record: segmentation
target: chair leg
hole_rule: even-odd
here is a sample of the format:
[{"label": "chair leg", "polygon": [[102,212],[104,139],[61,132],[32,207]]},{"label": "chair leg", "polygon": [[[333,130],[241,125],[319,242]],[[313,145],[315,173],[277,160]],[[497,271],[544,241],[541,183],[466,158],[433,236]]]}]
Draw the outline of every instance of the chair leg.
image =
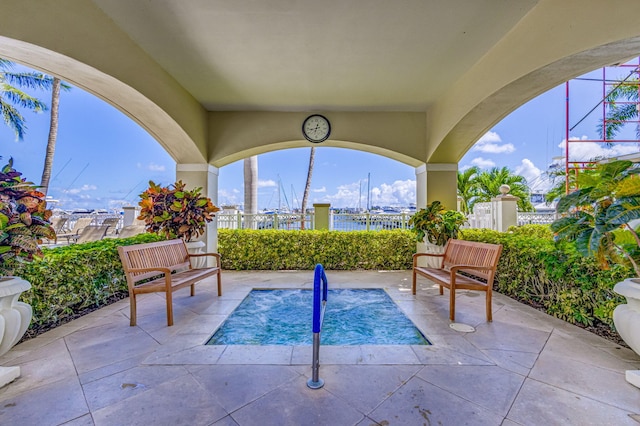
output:
[{"label": "chair leg", "polygon": [[487,320],[488,322],[492,322],[492,293],[488,291],[486,293],[486,312]]},{"label": "chair leg", "polygon": [[415,295],[416,295],[416,290],[417,284],[416,286],[417,275],[415,269],[413,271],[412,291],[412,294]]},{"label": "chair leg", "polygon": [[454,290],[450,288],[450,320],[453,322],[455,322],[455,290]]},{"label": "chair leg", "polygon": [[130,305],[130,326],[135,326],[136,324],[136,297],[135,293],[130,293],[129,297]]},{"label": "chair leg", "polygon": [[168,327],[173,325],[173,320],[172,299],[172,294],[171,292],[167,292],[166,296],[167,312],[167,323]]},{"label": "chair leg", "polygon": [[217,275],[218,297],[222,296],[222,289],[221,274],[221,270],[218,270]]},{"label": "chair leg", "polygon": [[193,297],[195,294],[195,283],[190,286],[191,290],[189,295]]}]

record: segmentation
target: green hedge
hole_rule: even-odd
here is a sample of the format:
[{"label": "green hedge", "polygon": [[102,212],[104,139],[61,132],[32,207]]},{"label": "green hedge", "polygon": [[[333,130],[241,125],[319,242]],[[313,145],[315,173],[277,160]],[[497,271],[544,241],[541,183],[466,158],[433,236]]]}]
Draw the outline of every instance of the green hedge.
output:
[{"label": "green hedge", "polygon": [[[500,293],[542,307],[550,314],[572,323],[590,324],[601,322],[612,326],[612,311],[624,298],[611,291],[615,283],[634,275],[632,269],[615,265],[605,271],[594,260],[580,256],[570,244],[554,242],[547,227],[526,226],[517,228],[508,233],[485,230],[464,230],[460,237],[469,240],[503,244],[504,248],[499,264],[495,287]],[[222,268],[228,270],[311,270],[320,262],[329,270],[410,270],[416,246],[413,233],[407,230],[342,232],[334,231],[234,230],[220,229],[218,233],[219,251],[222,257]],[[106,239],[102,241],[44,250],[45,258],[31,263],[17,264],[13,270],[5,264],[0,274],[21,276],[32,284],[32,289],[22,294],[21,299],[32,305],[34,312],[32,327],[59,323],[85,308],[105,305],[114,295],[127,293],[127,285],[117,253],[116,246],[163,240],[158,235],[143,234],[129,239]]]},{"label": "green hedge", "polygon": [[117,246],[162,240],[163,238],[153,234],[140,234],[142,235],[124,239],[104,239],[100,241],[48,249],[44,248],[44,258],[35,260],[30,263],[15,263],[4,266],[0,274],[18,276],[30,282],[32,288],[22,294],[20,299],[33,307],[33,315],[32,326],[57,323],[88,307],[101,306],[116,294],[128,291],[126,280],[117,251]]},{"label": "green hedge", "polygon": [[612,316],[613,309],[620,303],[625,303],[625,299],[613,292],[613,286],[618,282],[633,275],[633,269],[619,265],[612,265],[610,269],[603,269],[594,259],[582,257],[571,244],[553,241],[552,234],[540,226],[536,227],[522,227],[514,233],[502,233],[494,231],[473,229],[463,231],[462,238],[466,240],[503,244],[503,252],[500,259],[495,286],[500,293],[523,301],[529,301],[541,306],[550,314],[571,323],[591,325],[598,321],[613,327]]},{"label": "green hedge", "polygon": [[218,234],[218,250],[221,255],[223,269],[234,270],[311,270],[320,262],[327,270],[403,270],[410,269],[412,264],[412,255],[415,251],[414,235],[409,230],[379,231],[310,231],[256,230],[239,230],[219,229]]}]

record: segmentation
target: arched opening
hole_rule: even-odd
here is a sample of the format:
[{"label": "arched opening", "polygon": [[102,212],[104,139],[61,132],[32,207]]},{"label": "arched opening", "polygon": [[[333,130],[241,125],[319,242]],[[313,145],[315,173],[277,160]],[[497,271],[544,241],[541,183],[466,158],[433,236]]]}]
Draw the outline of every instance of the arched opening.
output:
[{"label": "arched opening", "polygon": [[[353,210],[371,208],[394,207],[400,208],[414,206],[416,201],[415,184],[415,168],[411,166],[381,155],[353,149],[318,146],[316,149],[309,206],[315,203],[330,203],[333,207]],[[292,210],[299,209],[306,181],[311,147],[306,148],[292,148],[267,152],[258,155],[258,204],[259,210],[287,209]],[[243,159],[220,168],[219,185],[219,204],[224,205],[243,206]]]}]

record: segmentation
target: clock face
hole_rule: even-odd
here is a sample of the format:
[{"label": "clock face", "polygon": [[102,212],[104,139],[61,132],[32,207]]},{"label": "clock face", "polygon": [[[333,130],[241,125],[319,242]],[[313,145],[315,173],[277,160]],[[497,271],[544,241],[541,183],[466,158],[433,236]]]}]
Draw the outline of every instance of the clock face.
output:
[{"label": "clock face", "polygon": [[329,137],[331,131],[331,127],[328,119],[321,115],[315,114],[306,118],[302,126],[303,135],[304,135],[306,139],[313,143],[317,143],[321,142],[325,140]]}]

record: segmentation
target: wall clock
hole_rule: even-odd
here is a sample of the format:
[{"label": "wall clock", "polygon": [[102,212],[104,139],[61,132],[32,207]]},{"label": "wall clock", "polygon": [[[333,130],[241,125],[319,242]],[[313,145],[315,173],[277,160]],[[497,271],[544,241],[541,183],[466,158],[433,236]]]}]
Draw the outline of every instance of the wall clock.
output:
[{"label": "wall clock", "polygon": [[302,125],[302,131],[305,138],[312,143],[319,143],[325,141],[329,137],[331,130],[331,126],[329,120],[324,116],[317,114],[313,114],[305,119]]}]

